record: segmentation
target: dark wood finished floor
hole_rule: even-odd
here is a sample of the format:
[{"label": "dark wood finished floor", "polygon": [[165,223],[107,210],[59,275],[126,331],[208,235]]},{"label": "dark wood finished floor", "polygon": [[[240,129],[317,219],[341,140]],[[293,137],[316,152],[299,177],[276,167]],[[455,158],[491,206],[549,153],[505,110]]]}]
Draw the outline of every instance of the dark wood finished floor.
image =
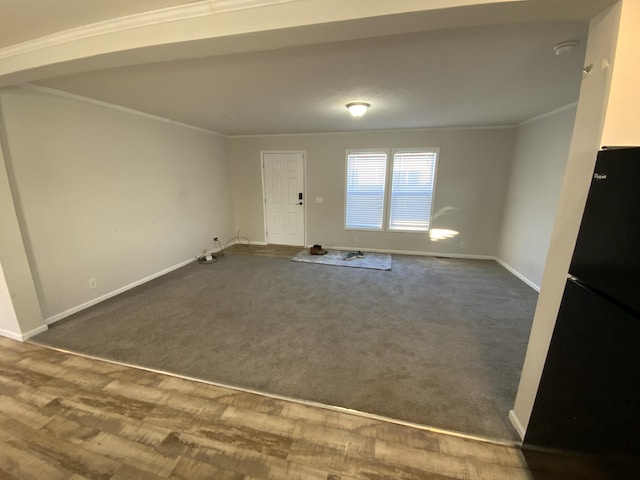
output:
[{"label": "dark wood finished floor", "polygon": [[0,479],[72,480],[221,479],[270,479],[347,480],[414,479],[517,480],[530,478],[518,448],[481,442],[248,393],[72,355],[0,337]]}]

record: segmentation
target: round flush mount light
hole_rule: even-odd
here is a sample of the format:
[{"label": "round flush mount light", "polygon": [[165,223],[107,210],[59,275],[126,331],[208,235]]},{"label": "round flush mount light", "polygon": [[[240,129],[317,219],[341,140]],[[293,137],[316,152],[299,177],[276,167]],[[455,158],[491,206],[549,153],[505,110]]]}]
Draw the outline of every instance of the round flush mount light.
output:
[{"label": "round flush mount light", "polygon": [[347,110],[348,109],[352,116],[356,117],[360,117],[364,115],[370,107],[370,104],[365,102],[351,102],[346,105]]},{"label": "round flush mount light", "polygon": [[553,48],[554,51],[557,56],[569,53],[575,50],[579,44],[579,41],[571,40],[572,41],[567,41],[556,44]]}]

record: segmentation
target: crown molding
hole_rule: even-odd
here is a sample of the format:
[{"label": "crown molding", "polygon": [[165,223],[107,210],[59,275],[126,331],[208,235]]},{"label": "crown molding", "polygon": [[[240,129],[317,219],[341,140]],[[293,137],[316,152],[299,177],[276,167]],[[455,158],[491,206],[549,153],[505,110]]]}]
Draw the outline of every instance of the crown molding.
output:
[{"label": "crown molding", "polygon": [[228,134],[226,138],[234,139],[249,138],[272,137],[320,136],[329,135],[377,134],[386,133],[400,133],[423,132],[458,131],[498,130],[511,129],[518,128],[515,124],[498,124],[494,125],[485,125],[475,126],[471,125],[465,126],[422,127],[414,128],[385,128],[365,130],[355,130],[337,131],[315,132],[287,133],[248,134]]},{"label": "crown molding", "polygon": [[578,101],[575,101],[560,107],[544,113],[538,115],[523,121],[517,124],[518,127],[526,125],[537,121],[557,114],[569,109],[576,108],[578,104]]},{"label": "crown molding", "polygon": [[14,88],[52,95],[98,106],[111,109],[130,114],[190,129],[224,138],[228,138],[225,134],[218,132],[156,115],[151,114],[130,108],[80,95],[35,84],[26,83],[9,87],[7,88]]},{"label": "crown molding", "polygon": [[41,49],[60,45],[87,38],[166,23],[173,22],[249,9],[302,1],[300,0],[201,0],[195,2],[154,10],[80,26],[5,47],[0,49],[0,59],[4,59],[33,52]]}]

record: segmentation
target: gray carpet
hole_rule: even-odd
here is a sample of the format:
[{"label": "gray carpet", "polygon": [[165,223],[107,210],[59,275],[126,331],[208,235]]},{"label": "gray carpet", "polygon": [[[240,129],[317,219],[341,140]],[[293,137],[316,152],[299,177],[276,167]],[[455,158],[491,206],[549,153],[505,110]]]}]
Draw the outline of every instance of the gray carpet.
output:
[{"label": "gray carpet", "polygon": [[192,264],[54,324],[48,331],[33,338],[34,342],[246,388],[345,407],[442,428],[503,439],[517,438],[506,416],[513,404],[536,301],[536,293],[494,262],[394,255],[393,271],[318,266],[269,257],[228,254],[212,265]]}]

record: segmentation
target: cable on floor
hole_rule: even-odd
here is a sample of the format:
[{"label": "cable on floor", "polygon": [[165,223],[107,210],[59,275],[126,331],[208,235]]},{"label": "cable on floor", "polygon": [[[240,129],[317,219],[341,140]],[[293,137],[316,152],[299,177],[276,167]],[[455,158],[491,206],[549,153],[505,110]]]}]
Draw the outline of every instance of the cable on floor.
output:
[{"label": "cable on floor", "polygon": [[227,248],[231,242],[236,241],[235,245],[236,244],[245,245],[251,245],[251,241],[246,237],[240,235],[240,230],[238,230],[236,236],[230,239],[225,243],[223,248],[217,237],[214,240],[221,248],[218,253],[222,256],[224,256],[224,252]]}]

